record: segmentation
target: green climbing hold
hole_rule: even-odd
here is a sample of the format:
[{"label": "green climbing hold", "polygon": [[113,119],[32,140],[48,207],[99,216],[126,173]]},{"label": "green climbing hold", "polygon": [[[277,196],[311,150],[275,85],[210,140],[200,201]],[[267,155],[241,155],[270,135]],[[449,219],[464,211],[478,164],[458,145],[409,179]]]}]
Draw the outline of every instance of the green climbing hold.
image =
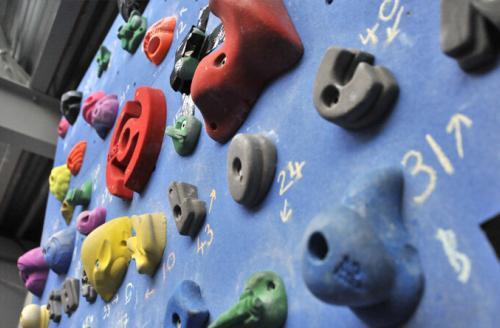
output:
[{"label": "green climbing hold", "polygon": [[90,203],[90,200],[92,192],[92,182],[88,181],[87,181],[79,188],[75,188],[69,191],[66,196],[65,201],[69,204],[75,206],[81,205],[86,206]]},{"label": "green climbing hold", "polygon": [[166,131],[166,134],[171,137],[176,151],[179,155],[184,156],[190,155],[194,150],[198,142],[201,130],[202,125],[200,121],[194,116],[189,115],[187,116],[181,116],[177,118],[173,126],[169,126]]},{"label": "green climbing hold", "polygon": [[214,322],[207,328],[278,328],[283,326],[287,317],[287,299],[285,287],[281,278],[273,272],[266,271],[253,274],[246,283],[244,291],[241,295],[238,303],[229,310],[224,313]]},{"label": "green climbing hold", "polygon": [[98,77],[100,78],[105,71],[107,70],[110,60],[111,56],[111,52],[104,46],[100,46],[98,54],[97,56],[98,70]]},{"label": "green climbing hold", "polygon": [[118,37],[121,42],[121,47],[130,53],[134,54],[140,44],[142,40],[145,35],[147,28],[147,21],[145,16],[141,16],[140,12],[134,10],[131,15],[128,21],[123,25],[119,27],[118,32]]}]

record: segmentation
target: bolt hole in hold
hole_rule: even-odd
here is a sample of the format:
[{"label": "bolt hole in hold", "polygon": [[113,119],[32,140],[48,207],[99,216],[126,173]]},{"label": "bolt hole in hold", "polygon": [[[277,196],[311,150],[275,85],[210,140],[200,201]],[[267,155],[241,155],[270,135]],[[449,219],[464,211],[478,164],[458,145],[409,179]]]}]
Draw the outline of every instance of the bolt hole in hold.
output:
[{"label": "bolt hole in hold", "polygon": [[275,283],[273,281],[269,281],[267,285],[267,290],[270,291],[275,289],[276,287]]},{"label": "bolt hole in hold", "polygon": [[333,3],[333,0],[325,0],[326,4],[329,5]]},{"label": "bolt hole in hold", "polygon": [[215,122],[211,122],[209,125],[210,129],[214,131],[217,130],[217,124]]},{"label": "bolt hole in hold", "polygon": [[494,250],[496,254],[498,259],[500,260],[500,213],[494,217],[482,223],[480,226]]},{"label": "bolt hole in hold", "polygon": [[215,62],[215,66],[218,67],[222,67],[226,64],[226,60],[227,60],[226,54],[223,53],[216,57]]},{"label": "bolt hole in hold", "polygon": [[148,47],[148,53],[153,54],[156,52],[160,44],[160,39],[157,37],[153,37],[150,41]]},{"label": "bolt hole in hold", "polygon": [[328,253],[328,245],[325,238],[323,234],[319,232],[316,232],[311,235],[308,244],[309,253],[315,258],[319,260],[324,260],[326,257]]},{"label": "bolt hole in hold", "polygon": [[180,219],[182,215],[182,211],[180,206],[178,205],[176,205],[173,210],[174,216],[176,221],[180,220]]},{"label": "bolt hole in hold", "polygon": [[232,166],[235,177],[238,181],[242,181],[243,180],[242,169],[242,164],[240,158],[236,157],[233,162],[233,164]]},{"label": "bolt hole in hold", "polygon": [[172,316],[172,322],[175,326],[175,327],[179,328],[182,327],[180,318],[178,314],[176,313],[175,312]]},{"label": "bolt hole in hold", "polygon": [[325,105],[329,107],[337,103],[339,99],[339,91],[336,87],[332,85],[328,85],[323,91],[321,96],[323,101]]}]

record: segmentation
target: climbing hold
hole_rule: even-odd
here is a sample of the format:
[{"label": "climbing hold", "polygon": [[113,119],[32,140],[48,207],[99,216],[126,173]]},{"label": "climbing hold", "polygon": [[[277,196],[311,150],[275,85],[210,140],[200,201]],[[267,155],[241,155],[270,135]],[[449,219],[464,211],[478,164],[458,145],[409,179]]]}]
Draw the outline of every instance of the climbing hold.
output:
[{"label": "climbing hold", "polygon": [[142,16],[140,12],[136,11],[132,11],[131,15],[128,20],[125,24],[120,26],[118,30],[118,38],[120,39],[122,48],[131,54],[134,54],[142,40],[146,32],[147,26],[147,22],[146,17]]},{"label": "climbing hold", "polygon": [[409,238],[401,218],[401,202],[403,183],[402,172],[394,169],[377,170],[354,182],[348,190],[341,204],[335,208],[321,213],[314,218],[307,229],[305,235],[303,262],[303,276],[309,290],[322,301],[332,304],[349,306],[354,313],[369,326],[374,327],[401,326],[409,319],[417,307],[422,294],[424,278],[416,250],[409,242]]},{"label": "climbing hold", "polygon": [[472,4],[481,15],[482,15],[490,22],[500,31],[500,0],[471,0]]},{"label": "climbing hold", "polygon": [[143,12],[149,1],[150,0],[118,0],[117,2],[119,11],[122,17],[125,21],[128,21],[130,16],[133,11],[137,11],[141,13],[143,13]]},{"label": "climbing hold", "polygon": [[177,229],[181,235],[185,235],[194,238],[198,233],[205,220],[206,214],[206,207],[205,202],[198,199],[198,194],[196,186],[187,183],[173,182],[169,187],[168,196],[171,209],[172,209]]},{"label": "climbing hold", "polygon": [[88,181],[87,181],[79,188],[74,188],[67,193],[65,200],[66,201],[71,205],[76,206],[80,205],[84,206],[88,206],[90,202],[92,191],[92,182]]},{"label": "climbing hold", "polygon": [[263,200],[267,193],[273,180],[275,172],[277,159],[276,148],[271,141],[262,135],[238,134],[233,139],[229,147],[227,161],[227,176],[230,193],[235,201],[248,207],[252,207],[257,205]]},{"label": "climbing hold", "polygon": [[244,291],[241,295],[238,303],[229,310],[224,313],[214,322],[209,325],[208,328],[273,328],[282,327],[286,321],[288,309],[286,292],[284,284],[281,278],[272,271],[254,273],[248,280],[245,285]]},{"label": "climbing hold", "polygon": [[89,283],[93,286],[98,294],[107,302],[111,300],[120,286],[131,259],[131,254],[127,247],[127,241],[131,236],[132,225],[131,220],[127,217],[122,217],[107,222],[94,230],[84,239],[81,250],[81,260],[83,268],[87,275]]},{"label": "climbing hold", "polygon": [[98,66],[98,77],[100,78],[105,71],[107,70],[110,60],[111,57],[111,53],[107,47],[103,46],[101,46],[97,55],[97,59],[96,59]]},{"label": "climbing hold", "polygon": [[59,122],[57,132],[60,137],[64,139],[66,135],[70,125],[68,121],[67,121],[65,117],[61,117],[60,121]]},{"label": "climbing hold", "polygon": [[153,276],[158,266],[161,261],[166,243],[166,233],[167,225],[166,217],[161,213],[157,213],[155,214],[146,214],[132,217],[131,220],[135,234],[127,240],[127,245],[135,261],[139,273]]},{"label": "climbing hold", "polygon": [[135,100],[126,102],[118,119],[111,141],[107,159],[106,182],[109,192],[114,195],[128,200],[132,199],[133,191],[141,192],[145,186],[155,166],[162,145],[166,122],[167,111],[165,98],[161,90],[145,87],[141,87],[136,90]]},{"label": "climbing hold", "polygon": [[45,261],[50,269],[51,269],[58,274],[65,274],[68,270],[71,263],[75,240],[75,230],[72,226],[59,231],[52,235],[43,246],[43,253]]},{"label": "climbing hold", "polygon": [[74,312],[75,312],[78,307],[79,303],[79,295],[80,287],[79,280],[74,278],[67,278],[64,282],[61,290],[61,294],[62,304],[64,312],[70,316]]},{"label": "climbing hold", "polygon": [[48,328],[49,315],[49,311],[48,311],[46,306],[42,306],[35,304],[29,304],[24,307],[21,313],[19,321],[21,328]]},{"label": "climbing hold", "polygon": [[93,109],[91,113],[91,124],[94,128],[99,136],[103,139],[106,137],[109,131],[113,127],[118,111],[118,97],[113,94],[111,95],[107,95],[100,99],[96,104]]},{"label": "climbing hold", "polygon": [[92,113],[98,101],[103,98],[106,94],[102,91],[97,91],[91,94],[86,98],[82,107],[82,115],[85,121],[89,124],[91,124],[91,121]]},{"label": "climbing hold", "polygon": [[176,20],[175,16],[163,18],[152,25],[148,30],[144,38],[143,45],[144,52],[149,60],[155,64],[159,66],[164,59],[168,52],[171,46],[173,40],[175,27],[176,25]]},{"label": "climbing hold", "polygon": [[200,287],[195,282],[188,280],[184,280],[177,286],[168,302],[164,324],[164,328],[175,328],[179,327],[190,328],[205,328],[209,318],[209,313],[201,294]]},{"label": "climbing hold", "polygon": [[391,109],[399,93],[399,88],[396,81],[390,71],[380,66],[373,66],[374,58],[371,54],[355,50],[332,47],[328,49],[320,65],[316,78],[313,97],[315,106],[319,114],[325,119],[346,129],[360,129],[372,125],[384,117]]},{"label": "climbing hold", "polygon": [[98,207],[91,211],[84,211],[80,213],[77,219],[77,230],[82,234],[87,235],[99,226],[105,223],[106,217],[106,209],[102,207]]},{"label": "climbing hold", "polygon": [[49,311],[49,316],[50,320],[55,321],[53,322],[59,323],[61,319],[62,313],[61,295],[61,291],[56,289],[54,291],[53,289],[49,295],[49,298],[47,306],[47,310]]},{"label": "climbing hold", "polygon": [[66,164],[71,173],[75,176],[78,174],[81,168],[85,154],[87,145],[87,141],[81,141],[75,145],[71,150],[67,158]]},{"label": "climbing hold", "polygon": [[86,299],[88,303],[94,303],[97,297],[97,293],[93,286],[89,283],[88,278],[85,272],[86,271],[82,271],[81,286],[81,290],[82,296]]},{"label": "climbing hold", "polygon": [[203,58],[196,69],[192,83],[191,90],[192,98],[203,115],[207,132],[212,139],[222,143],[227,142],[236,132],[242,124],[267,84],[295,66],[303,55],[303,46],[282,0],[255,1],[251,0],[210,0],[209,5],[212,12],[222,20],[225,33],[225,40],[222,46]]},{"label": "climbing hold", "polygon": [[174,126],[169,126],[166,131],[166,134],[171,137],[176,151],[179,155],[183,156],[187,156],[191,154],[195,149],[199,139],[202,124],[197,118],[191,115],[183,115],[175,120]]},{"label": "climbing hold", "polygon": [[69,124],[73,125],[77,118],[80,111],[80,107],[82,98],[82,93],[77,91],[68,91],[62,95],[61,100],[60,106],[61,114],[65,117]]},{"label": "climbing hold", "polygon": [[61,207],[60,211],[67,224],[69,225],[71,221],[74,211],[74,209],[75,207],[67,202],[68,201],[63,201]]},{"label": "climbing hold", "polygon": [[49,187],[50,191],[58,200],[62,202],[64,200],[69,187],[70,177],[71,179],[71,173],[69,169],[66,164],[60,166],[52,168],[49,180]]},{"label": "climbing hold", "polygon": [[17,261],[17,267],[19,271],[20,276],[23,281],[25,287],[32,293],[40,297],[44,290],[48,274],[49,268],[44,258],[42,248],[38,247],[34,248],[20,256]]}]

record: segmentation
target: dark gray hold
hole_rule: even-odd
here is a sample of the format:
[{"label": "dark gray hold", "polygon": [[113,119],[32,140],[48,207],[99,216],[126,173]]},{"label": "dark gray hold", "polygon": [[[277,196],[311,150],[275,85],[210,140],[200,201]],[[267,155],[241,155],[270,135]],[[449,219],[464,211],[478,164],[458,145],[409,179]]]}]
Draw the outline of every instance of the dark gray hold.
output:
[{"label": "dark gray hold", "polygon": [[271,141],[262,135],[238,134],[233,139],[229,147],[227,161],[227,176],[230,192],[234,200],[239,203],[248,207],[253,207],[259,204],[265,197],[269,189],[275,175],[277,156],[276,148]]},{"label": "dark gray hold", "polygon": [[205,220],[206,214],[206,206],[204,201],[199,200],[196,186],[186,183],[174,182],[169,186],[168,195],[169,201],[178,231],[182,235],[190,236],[192,238],[196,237]]},{"label": "dark gray hold", "polygon": [[59,323],[61,319],[62,313],[61,295],[61,291],[59,290],[52,290],[49,295],[49,299],[48,301],[47,308],[49,312],[49,316],[50,320],[55,321],[53,322]]},{"label": "dark gray hold", "polygon": [[390,71],[383,67],[373,66],[374,58],[371,54],[356,50],[331,47],[327,51],[320,65],[316,78],[313,97],[315,106],[319,114],[325,119],[346,129],[362,129],[375,123],[385,116],[391,109],[399,93],[399,88],[395,79]]},{"label": "dark gray hold", "polygon": [[61,299],[64,311],[69,316],[74,312],[75,312],[78,307],[79,303],[79,298],[80,284],[78,279],[72,278],[68,278],[64,281],[61,293]]},{"label": "dark gray hold", "polygon": [[82,93],[78,91],[68,91],[61,96],[60,109],[61,113],[72,126],[78,117],[80,110],[81,103],[82,99]]},{"label": "dark gray hold", "polygon": [[479,13],[489,20],[499,31],[500,29],[500,0],[471,0],[473,5]]},{"label": "dark gray hold", "polygon": [[94,303],[97,297],[97,292],[89,282],[86,274],[84,270],[83,273],[81,280],[81,290],[82,296],[86,299],[88,303]]},{"label": "dark gray hold", "polygon": [[140,12],[142,14],[149,1],[150,0],[117,0],[117,3],[119,11],[123,19],[127,22],[130,17],[131,13],[135,10]]}]

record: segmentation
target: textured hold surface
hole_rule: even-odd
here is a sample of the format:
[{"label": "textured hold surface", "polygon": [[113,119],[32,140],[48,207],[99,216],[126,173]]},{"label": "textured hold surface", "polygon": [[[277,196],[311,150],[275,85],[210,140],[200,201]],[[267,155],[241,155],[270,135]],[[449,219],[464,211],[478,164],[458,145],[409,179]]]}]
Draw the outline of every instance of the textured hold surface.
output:
[{"label": "textured hold surface", "polygon": [[128,20],[125,24],[119,27],[118,32],[118,37],[120,40],[122,48],[131,54],[134,54],[141,42],[146,32],[147,26],[147,22],[145,17],[141,16],[140,12],[136,11],[132,11],[131,15]]},{"label": "textured hold surface", "polygon": [[82,93],[78,91],[68,91],[62,95],[61,99],[60,108],[61,113],[72,126],[77,119],[80,111],[80,107],[82,99]]},{"label": "textured hold surface", "polygon": [[313,97],[315,106],[319,114],[326,120],[348,129],[360,129],[376,123],[390,111],[399,92],[398,86],[391,72],[381,66],[372,66],[375,58],[370,54],[359,51],[332,47],[327,50],[320,65],[316,78]]},{"label": "textured hold surface", "polygon": [[156,65],[160,65],[164,59],[168,52],[171,46],[173,40],[175,27],[176,25],[176,19],[174,15],[170,17],[166,17],[154,23],[148,30],[144,38],[143,45],[144,52],[147,58]]},{"label": "textured hold surface", "polygon": [[285,287],[281,278],[274,272],[267,271],[254,273],[247,281],[243,292],[240,297],[239,302],[230,309],[222,314],[212,323],[207,327],[211,328],[275,328],[282,327],[285,323],[287,317],[288,309],[287,297]]},{"label": "textured hold surface", "polygon": [[171,137],[175,149],[178,154],[182,156],[187,156],[193,153],[198,143],[201,131],[202,124],[196,117],[189,115],[187,116],[181,116],[175,121],[174,126],[169,126],[166,131],[166,134]]},{"label": "textured hold surface", "polygon": [[106,209],[102,207],[98,207],[90,211],[84,211],[79,214],[77,220],[77,230],[82,234],[87,235],[99,226],[105,223],[106,217]]},{"label": "textured hold surface", "polygon": [[167,116],[166,101],[162,91],[147,87],[141,87],[136,90],[134,101],[128,101],[123,108],[114,131],[107,158],[106,177],[106,185],[111,194],[128,200],[132,199],[133,191],[141,192],[148,181],[151,174],[154,169],[162,145]]},{"label": "textured hold surface", "polygon": [[69,227],[59,231],[52,235],[43,246],[43,250],[44,258],[49,268],[58,274],[66,274],[71,263],[75,240],[75,227]]},{"label": "textured hold surface", "polygon": [[71,173],[66,164],[53,168],[49,177],[49,188],[51,193],[61,202],[65,199],[69,186],[70,179],[71,177]]},{"label": "textured hold surface", "polygon": [[74,212],[75,207],[67,202],[68,201],[63,201],[61,207],[60,212],[63,217],[68,225],[69,225],[72,219]]},{"label": "textured hold surface", "polygon": [[56,289],[50,292],[48,301],[47,308],[49,312],[49,316],[50,320],[55,321],[53,322],[59,323],[61,319],[62,314],[61,291]]},{"label": "textured hold surface", "polygon": [[206,209],[205,202],[198,199],[198,194],[196,186],[186,183],[174,182],[169,186],[168,193],[169,202],[172,210],[177,229],[181,235],[191,236],[191,238],[195,238],[204,222],[206,215]]},{"label": "textured hold surface", "polygon": [[239,134],[232,139],[228,150],[227,161],[227,178],[231,195],[235,201],[248,207],[252,207],[257,205],[263,200],[267,193],[273,180],[275,174],[277,157],[276,148],[272,142],[263,135],[257,135]]},{"label": "textured hold surface", "polygon": [[96,91],[89,95],[85,100],[82,107],[82,115],[84,119],[87,123],[91,124],[92,113],[98,101],[103,98],[106,94],[102,91]]},{"label": "textured hold surface", "polygon": [[70,316],[77,309],[79,304],[80,288],[79,280],[74,278],[67,278],[64,282],[62,286],[61,293],[61,299],[64,312]]},{"label": "textured hold surface", "polygon": [[58,125],[57,132],[60,137],[64,139],[70,126],[70,125],[66,118],[65,117],[61,117],[61,118]]},{"label": "textured hold surface", "polygon": [[87,145],[87,141],[81,141],[75,145],[71,150],[67,158],[66,164],[72,175],[76,176],[79,172],[83,163]]},{"label": "textured hold surface", "polygon": [[71,189],[67,194],[65,199],[70,205],[77,206],[81,205],[85,207],[86,205],[87,207],[90,202],[90,201],[92,193],[92,182],[88,181],[87,181],[80,187]]},{"label": "textured hold surface", "polygon": [[165,328],[177,328],[180,326],[184,328],[205,328],[209,318],[209,313],[201,294],[200,287],[195,282],[188,280],[184,280],[177,286],[168,302],[165,318],[164,325]]},{"label": "textured hold surface", "polygon": [[346,305],[368,325],[374,327],[401,326],[411,317],[419,303],[423,289],[424,278],[416,249],[409,242],[409,238],[401,218],[401,205],[403,182],[402,174],[399,170],[385,169],[372,172],[354,182],[348,190],[340,206],[317,215],[312,221],[305,234],[303,262],[303,276],[307,286],[314,295],[325,302],[337,305]]},{"label": "textured hold surface", "polygon": [[42,247],[37,247],[25,253],[17,259],[17,267],[19,271],[20,276],[26,288],[32,293],[40,297],[45,287],[49,269],[43,255]]},{"label": "textured hold surface", "polygon": [[127,241],[131,236],[132,225],[131,220],[127,217],[123,217],[114,219],[100,226],[90,233],[84,241],[81,250],[81,260],[83,268],[87,275],[89,283],[93,286],[98,294],[107,302],[111,300],[120,286],[131,259],[131,254],[127,246]]},{"label": "textured hold surface", "polygon": [[29,304],[24,307],[21,313],[19,321],[20,328],[48,328],[49,316],[49,312],[46,306],[41,306],[37,304]]},{"label": "textured hold surface", "polygon": [[115,122],[118,111],[118,105],[119,107],[118,98],[116,95],[112,94],[113,95],[107,95],[100,99],[96,104],[90,116],[91,124],[94,128],[99,136],[103,139],[106,137],[109,131],[113,126]]},{"label": "textured hold surface", "polygon": [[284,5],[282,0],[255,1],[251,0],[210,0],[209,5],[212,12],[222,20],[225,32],[225,41],[222,46],[202,59],[197,68],[192,82],[191,93],[194,101],[203,115],[207,132],[210,137],[218,142],[225,143],[233,136],[242,124],[267,84],[295,66],[302,56],[303,52],[303,46]]},{"label": "textured hold surface", "polygon": [[103,46],[101,46],[98,53],[96,61],[97,61],[98,67],[98,77],[101,77],[103,73],[107,70],[111,57],[111,53],[107,47]]}]

